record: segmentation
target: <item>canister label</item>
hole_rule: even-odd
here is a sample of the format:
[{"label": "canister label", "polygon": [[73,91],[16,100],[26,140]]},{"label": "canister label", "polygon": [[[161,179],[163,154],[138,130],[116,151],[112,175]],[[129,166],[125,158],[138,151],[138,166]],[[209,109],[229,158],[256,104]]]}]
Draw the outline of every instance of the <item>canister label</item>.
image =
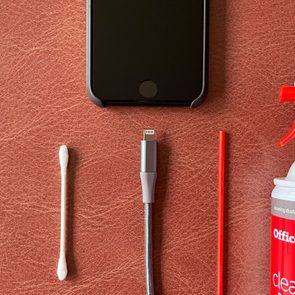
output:
[{"label": "canister label", "polygon": [[295,202],[288,201],[272,198],[272,216],[271,261],[271,295],[286,295],[288,294],[295,295]]}]

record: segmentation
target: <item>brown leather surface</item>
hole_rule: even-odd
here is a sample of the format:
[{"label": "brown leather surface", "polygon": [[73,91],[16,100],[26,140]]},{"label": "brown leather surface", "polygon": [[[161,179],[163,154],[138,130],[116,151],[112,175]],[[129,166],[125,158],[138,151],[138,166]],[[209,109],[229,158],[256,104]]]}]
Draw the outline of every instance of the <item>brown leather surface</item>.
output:
[{"label": "brown leather surface", "polygon": [[[269,293],[269,266],[270,196],[273,176],[284,175],[295,156],[294,142],[280,151],[274,144],[288,129],[294,118],[294,104],[280,105],[277,100],[278,86],[291,83],[295,78],[295,62],[294,58],[295,38],[295,1],[285,0],[251,1],[211,0],[210,55],[210,81],[209,94],[205,103],[197,109],[181,108],[123,107],[97,108],[85,96],[85,1],[14,1],[2,0],[0,6],[0,286],[0,294],[65,294],[145,294],[143,250],[143,213],[139,175],[139,144],[143,127],[155,127],[159,142],[159,172],[154,222],[155,274],[156,294],[214,294],[216,285],[217,183],[217,158],[218,130],[225,127],[229,133],[229,156],[227,164],[226,225],[227,238],[226,271],[226,294],[237,295],[255,294],[262,295]],[[58,146],[65,142],[71,149],[70,168],[70,196],[68,246],[69,276],[67,282],[58,282],[56,273],[59,245],[59,181]]]}]

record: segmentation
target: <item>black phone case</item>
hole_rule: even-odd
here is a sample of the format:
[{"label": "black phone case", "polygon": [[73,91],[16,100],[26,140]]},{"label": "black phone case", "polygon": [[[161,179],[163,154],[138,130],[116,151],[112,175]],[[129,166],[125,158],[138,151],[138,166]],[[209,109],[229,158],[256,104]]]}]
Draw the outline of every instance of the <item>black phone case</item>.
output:
[{"label": "black phone case", "polygon": [[188,102],[180,100],[178,101],[170,102],[154,100],[147,100],[145,101],[141,100],[137,102],[125,100],[122,100],[114,102],[107,101],[100,98],[95,95],[92,90],[92,86],[91,53],[91,41],[92,13],[92,0],[87,0],[87,17],[86,56],[86,82],[87,94],[93,103],[98,106],[103,107],[111,105],[158,105],[165,106],[163,105],[172,106],[189,106],[192,108],[199,106],[203,102],[205,97],[207,93],[208,85],[208,52],[209,12],[209,0],[204,0],[204,22],[203,45],[203,71],[202,90],[199,96],[195,98]]}]

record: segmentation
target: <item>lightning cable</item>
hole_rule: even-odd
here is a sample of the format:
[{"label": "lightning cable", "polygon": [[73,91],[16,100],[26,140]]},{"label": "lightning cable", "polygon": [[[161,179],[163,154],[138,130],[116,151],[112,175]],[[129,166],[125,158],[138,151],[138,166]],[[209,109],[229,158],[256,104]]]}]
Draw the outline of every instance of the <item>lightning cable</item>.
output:
[{"label": "lightning cable", "polygon": [[152,129],[144,129],[143,135],[143,139],[141,142],[141,169],[140,174],[142,189],[142,194],[144,206],[144,234],[145,256],[145,266],[146,288],[146,295],[154,295],[153,267],[153,262],[152,229],[152,205],[155,199],[155,186],[157,175],[157,144],[155,140],[155,131]]}]

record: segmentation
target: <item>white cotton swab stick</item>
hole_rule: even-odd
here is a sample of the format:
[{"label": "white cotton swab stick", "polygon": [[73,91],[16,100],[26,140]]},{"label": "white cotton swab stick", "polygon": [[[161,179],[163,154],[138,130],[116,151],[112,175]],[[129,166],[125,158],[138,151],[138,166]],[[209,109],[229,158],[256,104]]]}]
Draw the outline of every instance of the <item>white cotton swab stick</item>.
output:
[{"label": "white cotton swab stick", "polygon": [[61,147],[60,145],[59,155],[59,159],[61,171],[61,217],[60,240],[60,251],[58,264],[57,271],[57,275],[59,280],[62,281],[67,277],[68,269],[67,270],[66,253],[66,190],[67,168],[69,156],[68,149],[66,145],[62,145]]}]

